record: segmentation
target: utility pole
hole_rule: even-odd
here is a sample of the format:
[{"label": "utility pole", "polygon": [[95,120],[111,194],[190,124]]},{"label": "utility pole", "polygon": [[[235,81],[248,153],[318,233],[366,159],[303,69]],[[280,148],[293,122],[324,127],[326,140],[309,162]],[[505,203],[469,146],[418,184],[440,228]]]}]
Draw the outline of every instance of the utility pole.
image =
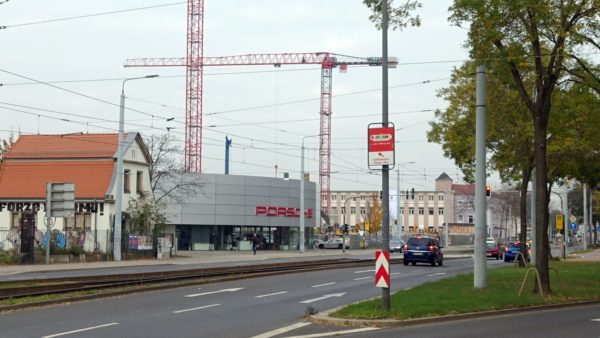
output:
[{"label": "utility pole", "polygon": [[399,228],[399,236],[398,240],[402,240],[403,230],[403,217],[400,212],[400,196],[401,198],[400,189],[400,167],[398,164],[397,169],[397,186],[396,205],[396,209],[397,225]]},{"label": "utility pole", "polygon": [[534,266],[536,265],[536,245],[537,247],[536,238],[537,229],[536,218],[536,191],[537,187],[536,180],[536,170],[535,167],[532,171],[532,177],[531,179],[532,185],[531,202],[531,206],[530,210],[531,214],[530,218],[531,220],[531,261]]},{"label": "utility pole", "polygon": [[[382,121],[383,127],[388,127],[388,47],[387,42],[388,38],[387,34],[388,28],[388,0],[383,0],[382,3]],[[383,165],[382,172],[382,208],[383,213],[382,217],[383,249],[384,254],[389,253],[389,165]],[[383,287],[382,289],[382,310],[386,311],[390,311],[390,288]]]},{"label": "utility pole", "polygon": [[587,226],[588,222],[587,217],[587,185],[585,182],[583,185],[583,216],[584,214],[583,221],[583,237],[582,235],[583,243],[583,250],[586,251],[588,247],[587,244]]},{"label": "utility pole", "polygon": [[478,65],[476,72],[476,154],[475,204],[475,235],[474,258],[474,288],[487,288],[487,270],[485,241],[486,239],[486,148],[486,103],[485,73],[486,69],[485,65]]}]

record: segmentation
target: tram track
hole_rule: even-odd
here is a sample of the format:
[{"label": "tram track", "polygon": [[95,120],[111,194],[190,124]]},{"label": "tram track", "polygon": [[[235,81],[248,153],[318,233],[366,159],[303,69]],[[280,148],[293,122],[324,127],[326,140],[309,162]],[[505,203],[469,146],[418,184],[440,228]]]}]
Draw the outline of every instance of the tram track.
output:
[{"label": "tram track", "polygon": [[[224,267],[137,273],[127,274],[117,274],[94,276],[65,277],[30,280],[0,282],[0,311],[12,310],[38,306],[43,306],[90,299],[116,296],[139,292],[143,292],[217,282],[301,272],[374,265],[374,259],[330,259],[317,261],[301,262],[291,262]],[[401,259],[392,259],[392,264],[401,262]],[[25,285],[19,286],[19,282]]]}]

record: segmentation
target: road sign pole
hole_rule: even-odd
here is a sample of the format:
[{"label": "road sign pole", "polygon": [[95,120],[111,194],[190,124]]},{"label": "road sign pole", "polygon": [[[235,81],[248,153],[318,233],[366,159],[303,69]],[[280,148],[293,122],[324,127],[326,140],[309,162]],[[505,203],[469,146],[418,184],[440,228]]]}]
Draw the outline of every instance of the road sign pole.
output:
[{"label": "road sign pole", "polygon": [[485,65],[477,65],[476,86],[476,151],[475,200],[475,233],[474,256],[474,287],[478,289],[487,287],[487,269],[485,239],[486,241],[486,154],[486,104],[485,99],[486,95],[485,80]]},{"label": "road sign pole", "polygon": [[[382,122],[384,127],[388,127],[388,44],[388,0],[383,0],[382,3]],[[388,164],[383,166],[382,176],[383,204],[382,226],[383,240],[383,254],[389,254],[389,169]],[[385,312],[390,310],[390,289],[388,284],[387,288],[382,288],[382,308]]]},{"label": "road sign pole", "polygon": [[51,234],[51,221],[52,219],[51,215],[52,205],[51,207],[52,201],[51,197],[52,187],[52,183],[47,183],[47,193],[45,210],[46,226],[46,252],[45,263],[50,265],[50,256]]}]

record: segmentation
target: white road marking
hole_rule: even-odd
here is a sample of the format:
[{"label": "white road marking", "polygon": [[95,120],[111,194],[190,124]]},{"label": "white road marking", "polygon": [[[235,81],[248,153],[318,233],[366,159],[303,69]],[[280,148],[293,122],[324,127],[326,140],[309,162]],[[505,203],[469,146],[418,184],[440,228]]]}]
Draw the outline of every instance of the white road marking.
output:
[{"label": "white road marking", "polygon": [[594,319],[590,319],[590,321],[593,321],[600,322],[600,318],[596,318]]},{"label": "white road marking", "polygon": [[369,276],[365,277],[361,277],[353,279],[356,281],[359,280],[374,278],[373,276]]},{"label": "white road marking", "polygon": [[310,325],[310,323],[308,322],[300,322],[298,323],[292,324],[288,326],[277,329],[270,331],[251,337],[252,338],[268,338],[276,336],[305,326]]},{"label": "white road marking", "polygon": [[287,293],[287,291],[283,291],[279,292],[268,294],[260,295],[254,297],[256,298],[260,298],[272,296],[276,295],[283,294]]},{"label": "white road marking", "polygon": [[347,293],[343,292],[341,293],[331,294],[322,296],[320,297],[302,301],[299,303],[307,304],[311,303],[325,299],[333,297],[341,297]]},{"label": "white road marking", "polygon": [[208,308],[222,305],[220,304],[213,304],[209,305],[193,308],[181,310],[173,311],[174,314],[177,314],[192,311]]},{"label": "white road marking", "polygon": [[10,272],[0,273],[0,276],[3,276],[14,275],[22,273],[23,272],[17,271],[14,271]]},{"label": "white road marking", "polygon": [[336,282],[331,282],[329,283],[322,284],[316,285],[311,286],[314,288],[325,286],[336,284]]},{"label": "white road marking", "polygon": [[442,275],[446,275],[446,273],[442,272],[440,273],[435,273],[427,275],[429,277],[437,276]]},{"label": "white road marking", "polygon": [[389,274],[391,275],[397,275],[401,273],[399,272],[395,272],[393,273]]},{"label": "white road marking", "polygon": [[206,295],[219,293],[226,292],[233,292],[238,291],[244,289],[243,287],[239,288],[233,288],[220,290],[216,291],[200,293],[196,294],[185,295],[185,297],[196,297]]},{"label": "white road marking", "polygon": [[374,268],[373,270],[367,270],[355,271],[354,273],[358,274],[360,273],[375,272]]},{"label": "white road marking", "polygon": [[110,323],[96,326],[92,327],[84,328],[71,331],[64,332],[45,336],[41,337],[43,338],[49,338],[67,335],[71,334],[76,333],[93,330],[95,329],[116,325],[120,324],[116,322],[112,323]]},{"label": "white road marking", "polygon": [[362,328],[346,330],[331,332],[320,333],[304,335],[296,336],[291,336],[285,338],[311,338],[322,337],[335,336],[348,334],[377,330],[381,328],[377,328],[369,327],[367,328]]}]

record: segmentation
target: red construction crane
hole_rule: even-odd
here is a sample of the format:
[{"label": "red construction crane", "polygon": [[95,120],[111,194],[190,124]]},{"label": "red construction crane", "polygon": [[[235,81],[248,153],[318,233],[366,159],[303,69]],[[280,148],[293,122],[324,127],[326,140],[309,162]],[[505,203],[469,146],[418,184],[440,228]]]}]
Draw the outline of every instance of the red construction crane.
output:
[{"label": "red construction crane", "polygon": [[[202,92],[190,91],[189,69],[200,69],[204,66],[272,65],[276,66],[294,64],[321,64],[320,124],[319,171],[319,181],[321,200],[321,206],[328,216],[330,208],[330,173],[332,93],[332,69],[339,66],[342,70],[349,65],[360,65],[381,66],[381,57],[374,57],[362,58],[335,54],[326,52],[302,53],[251,54],[216,57],[203,57],[199,59],[181,58],[151,58],[129,59],[124,62],[125,67],[178,67],[185,66],[188,70],[188,86],[186,90],[186,103],[194,102],[194,110],[186,109],[185,144],[186,171],[200,172],[201,146],[201,102]],[[394,68],[397,64],[397,58],[390,58],[387,65]],[[196,160],[198,165],[189,161]],[[193,138],[188,141],[188,134]]]}]

